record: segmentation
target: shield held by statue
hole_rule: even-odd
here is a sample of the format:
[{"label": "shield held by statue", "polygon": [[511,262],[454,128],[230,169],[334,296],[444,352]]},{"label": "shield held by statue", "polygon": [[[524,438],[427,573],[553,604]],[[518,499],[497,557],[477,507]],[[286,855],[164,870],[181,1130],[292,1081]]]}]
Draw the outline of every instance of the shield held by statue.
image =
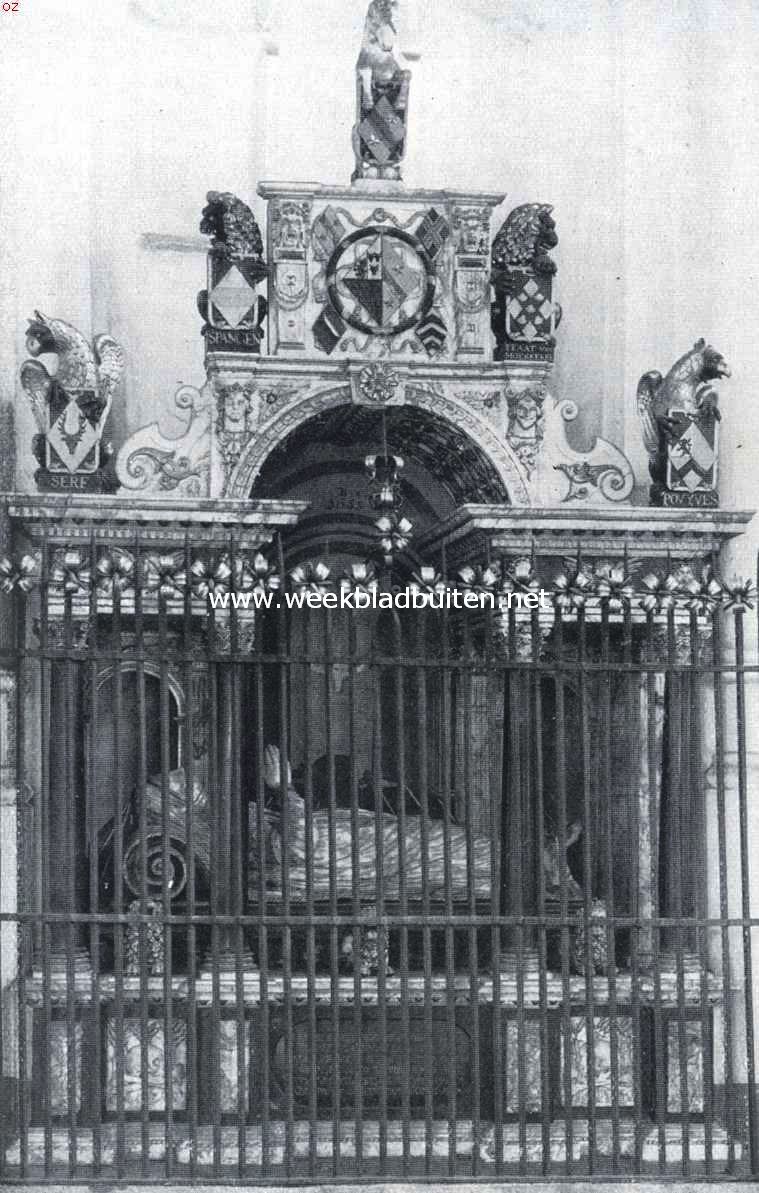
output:
[{"label": "shield held by statue", "polygon": [[673,409],[669,411],[671,429],[667,445],[667,468],[666,487],[669,492],[682,494],[685,499],[690,495],[694,504],[702,504],[706,494],[716,494],[718,461],[719,422],[714,410],[710,408],[703,410],[696,416],[686,411]]},{"label": "shield held by statue", "polygon": [[552,296],[552,277],[548,274],[515,273],[512,278],[505,310],[506,334],[509,341],[530,343],[549,342],[553,339],[557,324],[556,309]]},{"label": "shield held by statue", "polygon": [[106,400],[91,390],[67,390],[53,381],[47,409],[48,425],[45,436],[45,467],[50,474],[86,474],[97,473],[100,467],[100,446],[103,420],[107,404]]}]

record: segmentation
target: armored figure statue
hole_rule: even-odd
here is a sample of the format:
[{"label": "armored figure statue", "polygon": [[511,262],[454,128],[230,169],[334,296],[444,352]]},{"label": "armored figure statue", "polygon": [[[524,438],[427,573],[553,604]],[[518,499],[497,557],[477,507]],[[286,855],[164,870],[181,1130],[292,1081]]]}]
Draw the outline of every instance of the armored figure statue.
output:
[{"label": "armored figure statue", "polygon": [[263,240],[256,220],[248,205],[230,192],[208,191],[206,205],[201,215],[200,232],[211,237],[211,245],[208,255],[208,288],[198,293],[198,308],[206,324],[203,331],[208,347],[259,353],[264,333],[264,322],[267,310],[267,300],[255,290],[259,282],[267,276],[268,271],[263,259]]},{"label": "armored figure statue", "polygon": [[[32,448],[40,467],[35,476],[36,484],[45,491],[105,492],[117,487],[107,468],[111,455],[110,447],[104,447],[101,442],[113,399],[124,373],[124,356],[121,348],[109,334],[97,335],[92,346],[78,330],[62,320],[48,318],[36,310],[27,330],[26,345],[31,357],[21,367],[21,383],[30,401],[38,429]],[[50,368],[38,357],[56,356],[56,364]]]},{"label": "armored figure statue", "polygon": [[543,203],[528,203],[515,208],[508,216],[493,242],[491,257],[492,268],[491,279],[495,293],[492,315],[492,325],[496,340],[495,359],[501,360],[513,352],[508,345],[539,344],[553,345],[553,334],[561,319],[561,308],[553,302],[553,278],[557,266],[548,253],[559,243],[551,206]]},{"label": "armored figure statue", "polygon": [[716,490],[718,430],[717,425],[721,417],[718,407],[718,396],[713,384],[718,378],[730,376],[730,370],[722,355],[702,338],[689,351],[679,358],[664,377],[655,370],[641,376],[637,390],[637,408],[642,430],[643,441],[649,456],[649,469],[653,483],[650,490],[651,504],[675,506],[715,506],[718,500]]},{"label": "armored figure statue", "polygon": [[397,35],[396,15],[399,0],[371,0],[367,14],[362,44],[356,66],[357,82],[357,120],[352,134],[356,163],[353,179],[400,179],[400,165],[405,152],[406,126],[410,72],[401,69],[394,52]]}]

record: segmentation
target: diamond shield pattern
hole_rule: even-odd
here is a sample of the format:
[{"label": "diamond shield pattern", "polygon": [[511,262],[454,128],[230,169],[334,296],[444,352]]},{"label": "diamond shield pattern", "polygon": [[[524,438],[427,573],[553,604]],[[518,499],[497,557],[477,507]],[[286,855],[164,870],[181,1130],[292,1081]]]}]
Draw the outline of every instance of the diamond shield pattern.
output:
[{"label": "diamond shield pattern", "polygon": [[[60,400],[51,407],[51,424],[47,434],[48,456],[47,465],[52,472],[67,471],[73,473],[80,469],[84,471],[95,471],[98,466],[98,452],[94,453],[91,460],[87,460],[99,442],[99,434],[77,400],[77,396],[71,396],[59,387],[57,393]],[[87,469],[82,467],[87,461]]]},{"label": "diamond shield pattern", "polygon": [[210,298],[215,308],[230,327],[237,328],[251,311],[256,298],[256,292],[234,263],[220,280],[216,283],[210,293]]}]

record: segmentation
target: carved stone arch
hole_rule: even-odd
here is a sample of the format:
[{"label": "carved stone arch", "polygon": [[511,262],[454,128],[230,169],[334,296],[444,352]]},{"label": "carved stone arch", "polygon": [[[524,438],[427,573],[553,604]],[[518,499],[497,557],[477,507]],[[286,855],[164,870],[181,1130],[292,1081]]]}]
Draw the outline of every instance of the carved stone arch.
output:
[{"label": "carved stone arch", "polygon": [[[479,449],[497,474],[512,505],[530,506],[528,478],[523,466],[510,447],[486,421],[461,400],[446,394],[441,386],[409,383],[405,388],[403,403],[392,403],[393,408],[400,404],[416,407],[442,420],[471,440]],[[297,428],[317,415],[352,403],[352,391],[349,384],[309,394],[275,418],[249,443],[228,480],[224,497],[244,499],[248,497],[264,464],[273,451]]]}]

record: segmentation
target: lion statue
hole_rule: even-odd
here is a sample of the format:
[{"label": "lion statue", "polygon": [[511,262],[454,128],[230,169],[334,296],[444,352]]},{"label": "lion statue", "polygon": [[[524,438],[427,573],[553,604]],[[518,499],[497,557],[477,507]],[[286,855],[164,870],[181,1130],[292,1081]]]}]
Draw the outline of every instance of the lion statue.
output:
[{"label": "lion statue", "polygon": [[209,191],[207,195],[207,204],[202,213],[199,232],[212,237],[212,248],[221,252],[230,260],[256,259],[260,261],[263,256],[263,243],[260,230],[252,211],[245,203],[232,193]]},{"label": "lion statue", "polygon": [[492,264],[494,271],[509,270],[528,270],[535,273],[552,274],[556,273],[556,264],[547,253],[558,244],[558,240],[551,205],[539,203],[528,203],[515,208],[507,217],[495,238],[492,248]]}]

